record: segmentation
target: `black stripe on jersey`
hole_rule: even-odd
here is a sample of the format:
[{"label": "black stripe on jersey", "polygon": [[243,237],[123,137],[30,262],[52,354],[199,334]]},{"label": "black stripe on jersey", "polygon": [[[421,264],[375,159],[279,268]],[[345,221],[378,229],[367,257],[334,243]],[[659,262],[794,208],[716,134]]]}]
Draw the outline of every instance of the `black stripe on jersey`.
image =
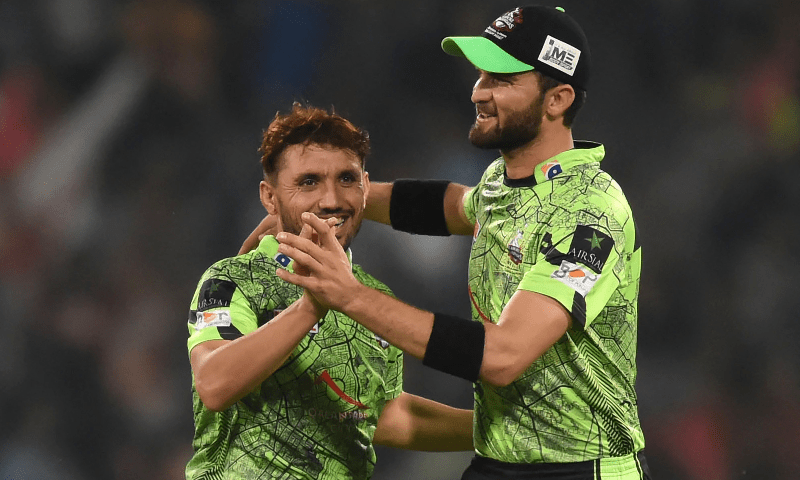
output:
[{"label": "black stripe on jersey", "polygon": [[234,326],[230,325],[231,326],[222,326],[216,327],[222,339],[227,340],[234,340],[238,338],[243,336],[241,332]]},{"label": "black stripe on jersey", "polygon": [[197,310],[190,310],[189,315],[188,322],[191,324],[195,324],[196,322],[196,318]]},{"label": "black stripe on jersey", "polygon": [[634,243],[634,251],[635,251],[641,248],[640,237],[639,229],[638,228],[638,224],[634,222],[634,236],[635,234]]},{"label": "black stripe on jersey", "polygon": [[586,319],[586,304],[585,299],[579,292],[575,292],[573,299],[572,307],[571,311],[573,319],[578,322],[581,326],[585,327]]},{"label": "black stripe on jersey", "polygon": [[597,480],[601,480],[601,463],[600,459],[596,459],[594,463],[595,471],[595,475],[594,479]]}]

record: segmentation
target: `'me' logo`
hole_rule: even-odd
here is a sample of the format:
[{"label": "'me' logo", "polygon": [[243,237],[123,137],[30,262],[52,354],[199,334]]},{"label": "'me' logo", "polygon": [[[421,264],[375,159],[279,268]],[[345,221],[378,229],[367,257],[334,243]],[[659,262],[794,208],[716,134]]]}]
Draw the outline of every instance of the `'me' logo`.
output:
[{"label": "'me' logo", "polygon": [[581,51],[567,43],[548,35],[543,46],[538,59],[542,62],[571,76],[573,76],[580,57]]}]

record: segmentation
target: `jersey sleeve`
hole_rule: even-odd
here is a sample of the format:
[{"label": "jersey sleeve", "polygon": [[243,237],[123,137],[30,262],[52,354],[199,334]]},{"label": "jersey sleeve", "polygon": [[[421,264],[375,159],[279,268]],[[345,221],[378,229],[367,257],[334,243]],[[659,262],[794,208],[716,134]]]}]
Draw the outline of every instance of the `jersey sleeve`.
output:
[{"label": "jersey sleeve", "polygon": [[388,401],[398,397],[403,391],[403,382],[404,360],[403,351],[391,345],[387,361],[387,371],[385,383],[385,400]]},{"label": "jersey sleeve", "polygon": [[249,303],[236,283],[229,278],[205,275],[198,286],[191,304],[187,326],[189,333],[187,344],[189,353],[198,344],[211,340],[233,340],[257,329],[257,318]]},{"label": "jersey sleeve", "polygon": [[611,209],[595,206],[571,205],[572,210],[564,209],[549,222],[550,228],[544,235],[536,254],[536,261],[524,275],[517,288],[546,295],[559,301],[581,325],[588,326],[606,305],[620,283],[620,274],[624,268],[623,257],[626,246],[630,243],[626,238],[626,232]]},{"label": "jersey sleeve", "polygon": [[470,222],[474,224],[477,218],[476,205],[477,199],[475,193],[478,189],[477,185],[471,189],[464,194],[463,205],[465,214],[467,218]]}]

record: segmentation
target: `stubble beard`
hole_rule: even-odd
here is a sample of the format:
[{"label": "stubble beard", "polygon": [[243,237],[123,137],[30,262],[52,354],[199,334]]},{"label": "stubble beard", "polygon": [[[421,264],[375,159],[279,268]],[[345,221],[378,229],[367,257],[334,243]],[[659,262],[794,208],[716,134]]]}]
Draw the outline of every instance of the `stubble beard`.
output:
[{"label": "stubble beard", "polygon": [[469,140],[475,146],[482,149],[494,149],[502,151],[510,151],[522,146],[534,140],[539,134],[542,122],[543,106],[541,99],[536,99],[528,108],[521,111],[515,111],[509,114],[506,119],[506,125],[501,127],[498,121],[490,131],[481,131],[476,123],[472,125],[469,134]]}]

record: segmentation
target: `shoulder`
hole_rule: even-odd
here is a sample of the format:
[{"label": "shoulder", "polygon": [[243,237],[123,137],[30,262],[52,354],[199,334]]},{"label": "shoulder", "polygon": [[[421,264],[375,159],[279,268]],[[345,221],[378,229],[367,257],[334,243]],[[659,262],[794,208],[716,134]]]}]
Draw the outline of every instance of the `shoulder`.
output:
[{"label": "shoulder", "polygon": [[390,288],[382,282],[371,275],[365,272],[361,266],[353,263],[353,273],[357,280],[364,285],[382,292],[393,297],[394,295]]},{"label": "shoulder", "polygon": [[242,255],[221,259],[210,266],[202,275],[200,283],[205,284],[211,279],[233,283],[233,288],[239,288],[244,294],[249,294],[256,290],[262,290],[266,287],[282,281],[275,274],[276,269],[281,266],[275,259],[271,258],[256,250]]}]

